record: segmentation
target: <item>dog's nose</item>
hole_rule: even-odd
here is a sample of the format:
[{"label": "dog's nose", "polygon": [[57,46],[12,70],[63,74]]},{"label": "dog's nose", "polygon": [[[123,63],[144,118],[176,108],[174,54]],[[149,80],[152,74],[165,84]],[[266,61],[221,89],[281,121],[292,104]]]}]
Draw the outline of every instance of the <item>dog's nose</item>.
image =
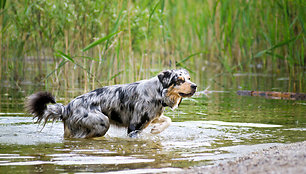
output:
[{"label": "dog's nose", "polygon": [[192,89],[196,89],[197,87],[197,85],[196,84],[192,84],[191,87]]}]

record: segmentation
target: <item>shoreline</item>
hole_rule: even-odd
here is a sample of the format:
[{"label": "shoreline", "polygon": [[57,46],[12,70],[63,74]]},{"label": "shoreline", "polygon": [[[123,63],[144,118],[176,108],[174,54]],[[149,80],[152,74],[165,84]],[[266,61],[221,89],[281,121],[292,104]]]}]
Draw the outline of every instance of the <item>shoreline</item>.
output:
[{"label": "shoreline", "polygon": [[276,145],[271,147],[249,153],[245,155],[224,161],[212,166],[208,166],[196,167],[179,172],[177,173],[207,173],[216,174],[223,173],[221,174],[238,173],[244,174],[247,173],[255,174],[260,173],[282,173],[287,174],[306,173],[306,141],[296,143]]}]

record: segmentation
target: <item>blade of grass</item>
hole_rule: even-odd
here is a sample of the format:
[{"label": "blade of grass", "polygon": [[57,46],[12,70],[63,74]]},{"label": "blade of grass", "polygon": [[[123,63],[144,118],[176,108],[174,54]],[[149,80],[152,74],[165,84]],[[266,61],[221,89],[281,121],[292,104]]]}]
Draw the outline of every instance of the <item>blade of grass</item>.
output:
[{"label": "blade of grass", "polygon": [[[123,2],[123,7],[122,7],[116,20],[113,28],[111,33],[117,32],[121,24],[124,20],[126,16],[126,15],[125,13],[121,19],[121,17],[123,12],[127,5],[126,1],[124,4]],[[104,57],[106,53],[108,48],[109,48],[110,41],[108,38],[104,48],[104,52],[103,50],[104,54],[103,57]]]},{"label": "blade of grass", "polygon": [[61,51],[57,50],[56,53],[57,51],[57,56],[58,56],[68,61],[75,63],[75,62],[72,57],[66,54]]},{"label": "blade of grass", "polygon": [[263,55],[264,54],[265,54],[270,51],[277,48],[288,44],[294,41],[295,41],[300,37],[301,33],[299,35],[290,39],[279,43],[274,45],[274,46],[271,47],[265,50],[263,50],[257,53],[254,57],[255,58],[257,58]]},{"label": "blade of grass", "polygon": [[[48,74],[48,75],[45,79],[49,77],[52,74],[58,69],[62,67],[65,63],[69,61],[70,62],[71,62],[75,65],[79,67],[85,71],[94,78],[96,79],[94,74],[91,73],[88,69],[74,61],[72,57],[60,51],[57,51],[57,56],[61,57],[63,60],[60,64],[55,70]],[[85,58],[89,58],[91,57],[83,56],[78,56],[81,57]],[[100,81],[96,80],[99,84],[100,85],[102,85]],[[66,62],[63,62],[64,61]]]},{"label": "blade of grass", "polygon": [[154,7],[149,16],[148,23],[148,31],[147,32],[149,36],[150,28],[151,19],[154,13],[161,1],[162,0],[159,0]]},{"label": "blade of grass", "polygon": [[58,66],[52,71],[44,78],[41,80],[43,81],[50,77],[50,76],[63,66],[69,61],[66,60],[62,60]]},{"label": "blade of grass", "polygon": [[121,71],[119,72],[108,79],[107,81],[111,81],[112,80],[124,72],[125,71]]},{"label": "blade of grass", "polygon": [[120,32],[122,31],[118,31],[113,33],[112,33],[106,36],[91,43],[83,49],[81,51],[85,52],[86,51],[96,46],[109,39]]},{"label": "blade of grass", "polygon": [[180,65],[188,60],[194,56],[198,55],[202,53],[205,53],[203,52],[199,52],[192,54],[184,58],[180,61],[176,63],[176,66],[180,66]]},{"label": "blade of grass", "polygon": [[3,9],[4,9],[6,2],[6,0],[1,0],[0,3],[0,8]]},{"label": "blade of grass", "polygon": [[[126,16],[126,14],[123,15],[123,17],[122,14],[123,12],[126,7],[126,3],[124,3],[122,8],[121,9],[117,18],[115,22],[114,26],[112,30],[112,33],[117,32],[119,28],[119,27],[124,20]],[[122,17],[121,19],[121,15]]]}]

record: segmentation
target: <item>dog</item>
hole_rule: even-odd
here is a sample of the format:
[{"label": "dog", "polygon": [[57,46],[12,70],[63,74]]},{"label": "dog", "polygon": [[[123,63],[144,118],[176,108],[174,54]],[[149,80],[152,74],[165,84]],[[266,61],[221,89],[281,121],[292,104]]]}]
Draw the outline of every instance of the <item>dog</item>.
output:
[{"label": "dog", "polygon": [[163,115],[164,108],[167,107],[174,109],[178,107],[184,97],[191,97],[196,91],[197,85],[190,81],[190,76],[187,70],[182,69],[178,70],[167,70],[163,71],[153,78],[140,81],[134,83],[102,87],[77,97],[65,106],[61,103],[57,103],[51,93],[47,92],[40,92],[33,94],[26,99],[26,111],[32,114],[37,123],[43,123],[44,127],[48,120],[61,120],[64,124],[64,138],[91,138],[104,136],[108,130],[111,123],[120,127],[126,127],[128,136],[135,137],[145,128],[151,123],[157,123],[151,130],[151,134],[157,134],[165,130],[171,124],[171,119]]}]

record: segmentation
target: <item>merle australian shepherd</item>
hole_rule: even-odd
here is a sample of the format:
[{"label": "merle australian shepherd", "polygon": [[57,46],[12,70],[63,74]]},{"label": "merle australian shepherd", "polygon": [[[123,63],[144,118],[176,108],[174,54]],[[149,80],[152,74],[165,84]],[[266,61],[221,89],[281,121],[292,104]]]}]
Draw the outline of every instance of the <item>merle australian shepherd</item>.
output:
[{"label": "merle australian shepherd", "polygon": [[167,128],[171,124],[171,119],[163,115],[164,107],[177,108],[183,97],[191,97],[195,92],[197,87],[195,83],[191,82],[189,74],[185,69],[178,70],[167,70],[160,73],[156,76],[150,79],[144,80],[129,84],[106,86],[92,91],[77,97],[65,106],[60,103],[56,103],[55,99],[49,92],[38,92],[28,97],[26,101],[26,110],[36,118],[38,123],[43,122],[44,126],[48,120],[61,120],[64,124],[64,137],[69,138],[87,138],[104,136],[109,128],[110,124],[114,124],[118,126],[127,128],[127,132],[130,137],[134,137],[151,123],[156,123],[151,130],[151,134],[158,134]]}]

